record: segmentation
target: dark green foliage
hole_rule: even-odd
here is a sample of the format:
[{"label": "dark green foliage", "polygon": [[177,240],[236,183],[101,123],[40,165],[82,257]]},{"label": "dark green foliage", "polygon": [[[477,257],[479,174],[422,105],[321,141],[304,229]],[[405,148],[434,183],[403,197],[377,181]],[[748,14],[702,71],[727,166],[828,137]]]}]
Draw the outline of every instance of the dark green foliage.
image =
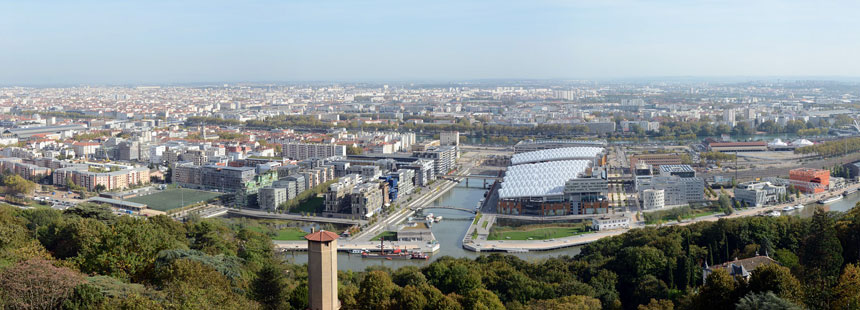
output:
[{"label": "dark green foliage", "polygon": [[843,261],[841,244],[836,235],[836,232],[833,226],[833,219],[819,207],[813,216],[808,235],[803,242],[803,246],[800,253],[801,264],[805,266],[804,270],[806,275],[807,280],[822,280],[826,282],[832,282],[836,280],[842,268]]},{"label": "dark green foliage", "polygon": [[[493,254],[471,259],[441,257],[426,266],[409,266],[393,270],[383,266],[372,267],[363,272],[339,272],[339,296],[343,309],[636,309],[725,309],[795,305],[807,309],[849,309],[858,305],[859,270],[851,263],[857,260],[860,243],[860,209],[843,214],[817,212],[812,218],[790,217],[747,217],[660,228],[635,229],[621,235],[602,239],[584,246],[577,257],[564,256],[528,261],[512,256]],[[8,266],[36,257],[52,258],[54,264],[90,275],[71,287],[63,306],[68,309],[180,309],[184,308],[237,309],[305,309],[308,303],[306,267],[279,262],[268,235],[251,230],[248,225],[227,225],[220,219],[195,220],[182,224],[163,216],[141,219],[114,216],[101,206],[85,204],[67,211],[23,210],[0,205],[0,271],[10,270]],[[756,254],[768,254],[782,265],[759,266],[748,282],[717,271],[702,284],[702,265],[713,265]]]},{"label": "dark green foliage", "polygon": [[287,282],[283,269],[277,265],[271,264],[267,264],[257,274],[257,278],[251,284],[251,292],[254,300],[258,302],[267,310],[281,310],[290,309],[288,297],[290,292],[286,290]]},{"label": "dark green foliage", "polygon": [[161,270],[168,267],[174,261],[178,259],[186,259],[198,262],[215,270],[221,273],[229,279],[234,280],[242,276],[242,260],[234,256],[216,255],[212,256],[196,250],[178,249],[159,251],[155,264],[156,273]]},{"label": "dark green foliage", "polygon": [[117,217],[111,210],[108,206],[98,204],[86,203],[80,203],[73,207],[68,209],[63,212],[66,215],[73,215],[78,216],[84,218],[89,218],[103,222],[110,223],[117,219]]},{"label": "dark green foliage", "polygon": [[775,295],[773,292],[763,292],[761,293],[751,293],[741,298],[736,307],[737,310],[801,310],[801,307]]},{"label": "dark green foliage", "polygon": [[106,298],[98,288],[89,284],[81,284],[76,286],[72,294],[63,304],[63,309],[72,310],[84,310],[97,308],[105,302]]}]

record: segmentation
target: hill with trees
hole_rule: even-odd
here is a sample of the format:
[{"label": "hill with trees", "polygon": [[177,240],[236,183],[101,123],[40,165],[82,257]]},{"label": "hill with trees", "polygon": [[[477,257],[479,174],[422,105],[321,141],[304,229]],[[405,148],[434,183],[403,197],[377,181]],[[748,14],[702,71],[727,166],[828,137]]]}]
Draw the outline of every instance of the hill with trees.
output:
[{"label": "hill with trees", "polygon": [[[427,266],[408,266],[393,270],[380,266],[357,272],[339,272],[339,296],[343,309],[775,309],[856,309],[860,304],[860,269],[857,265],[860,252],[860,209],[845,213],[816,212],[812,218],[786,217],[750,217],[659,228],[638,229],[586,245],[576,257],[563,256],[533,261],[498,254],[484,255],[475,259],[441,257]],[[183,224],[161,215],[145,219],[114,215],[107,207],[85,203],[61,212],[45,208],[24,210],[0,205],[0,302],[8,309],[304,309],[307,305],[307,267],[288,263],[276,255],[270,237],[241,225],[229,225],[218,219],[195,219]],[[778,264],[759,266],[748,280],[733,277],[719,269],[702,280],[702,267],[758,255],[770,255]]]}]

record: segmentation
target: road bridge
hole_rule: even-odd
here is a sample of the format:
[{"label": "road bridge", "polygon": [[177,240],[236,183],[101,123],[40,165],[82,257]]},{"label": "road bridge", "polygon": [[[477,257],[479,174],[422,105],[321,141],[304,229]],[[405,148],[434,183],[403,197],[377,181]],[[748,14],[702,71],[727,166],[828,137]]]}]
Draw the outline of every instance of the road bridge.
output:
[{"label": "road bridge", "polygon": [[476,213],[475,210],[471,209],[464,208],[451,206],[428,206],[426,207],[416,208],[413,210],[418,211],[424,209],[442,209],[455,210],[467,212],[472,213]]}]

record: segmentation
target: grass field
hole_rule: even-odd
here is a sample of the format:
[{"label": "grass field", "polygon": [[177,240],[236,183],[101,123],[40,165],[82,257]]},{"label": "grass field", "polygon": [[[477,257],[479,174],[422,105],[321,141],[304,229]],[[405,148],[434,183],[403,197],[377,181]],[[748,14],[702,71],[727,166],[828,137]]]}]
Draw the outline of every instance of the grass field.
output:
[{"label": "grass field", "polygon": [[275,231],[273,237],[270,233],[272,232],[270,228],[263,228],[265,227],[257,225],[247,227],[250,230],[270,235],[272,240],[284,241],[288,241],[305,240],[304,236],[308,234],[308,233],[297,227],[287,228]]},{"label": "grass field", "polygon": [[488,240],[529,240],[530,238],[534,240],[542,240],[566,237],[587,233],[582,227],[539,227],[531,228],[527,226],[518,228],[505,227],[497,229],[493,228],[492,231],[488,237]]},{"label": "grass field", "polygon": [[303,237],[309,233],[297,228],[287,228],[289,229],[284,229],[277,231],[275,236],[272,237],[273,240],[286,241],[305,240]]},{"label": "grass field", "polygon": [[370,240],[372,241],[380,241],[381,238],[383,238],[387,241],[392,240],[392,241],[396,241],[397,235],[397,233],[392,231],[384,231]]},{"label": "grass field", "polygon": [[162,211],[166,211],[203,201],[215,198],[222,194],[218,193],[203,191],[181,188],[175,188],[157,192],[154,194],[130,198],[127,201],[146,204],[149,208]]}]

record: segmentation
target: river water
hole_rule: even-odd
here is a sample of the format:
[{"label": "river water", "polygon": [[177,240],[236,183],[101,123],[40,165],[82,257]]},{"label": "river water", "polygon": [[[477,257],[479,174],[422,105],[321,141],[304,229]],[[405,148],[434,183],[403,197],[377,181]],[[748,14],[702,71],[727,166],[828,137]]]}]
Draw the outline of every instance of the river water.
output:
[{"label": "river water", "polygon": [[[359,255],[342,252],[338,252],[338,269],[345,270],[361,271],[370,266],[381,265],[396,269],[402,266],[410,265],[423,266],[442,256],[463,257],[472,259],[489,253],[477,253],[462,249],[462,240],[475,215],[461,211],[444,209],[428,209],[424,211],[444,218],[441,222],[433,224],[431,229],[440,244],[440,250],[431,256],[429,260],[395,260],[369,259],[363,258]],[[470,209],[474,208],[487,190],[478,188],[467,188],[464,181],[436,200],[433,205],[455,206]],[[508,254],[517,256],[525,260],[539,260],[543,258],[565,255],[574,256],[580,252],[580,247],[572,247],[559,250]],[[299,264],[307,263],[306,252],[294,252],[286,254],[286,260]]]},{"label": "river water", "polygon": [[[366,259],[358,255],[339,252],[338,257],[338,269],[345,270],[361,271],[370,266],[386,266],[393,269],[408,265],[423,266],[442,256],[463,257],[472,259],[489,253],[477,253],[462,249],[462,240],[473,218],[473,214],[455,210],[439,209],[429,209],[424,212],[431,212],[435,215],[443,215],[443,220],[439,223],[434,224],[431,228],[440,245],[440,251],[432,255],[429,260],[396,260]],[[433,205],[457,206],[469,209],[473,209],[486,191],[485,189],[475,188],[466,188],[465,183],[461,183],[435,201]],[[574,256],[580,252],[580,246],[556,250],[524,253],[514,253],[506,255],[513,255],[525,260],[534,261],[549,257],[565,255]],[[860,191],[849,196],[844,199],[827,205],[829,211],[848,211],[860,200]],[[307,262],[306,252],[294,252],[286,254],[286,260],[299,264],[303,264]],[[794,211],[789,215],[811,216],[817,204],[811,204],[802,210]]]}]

